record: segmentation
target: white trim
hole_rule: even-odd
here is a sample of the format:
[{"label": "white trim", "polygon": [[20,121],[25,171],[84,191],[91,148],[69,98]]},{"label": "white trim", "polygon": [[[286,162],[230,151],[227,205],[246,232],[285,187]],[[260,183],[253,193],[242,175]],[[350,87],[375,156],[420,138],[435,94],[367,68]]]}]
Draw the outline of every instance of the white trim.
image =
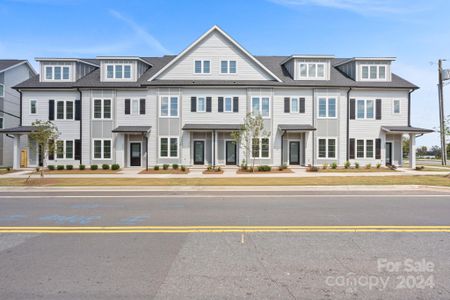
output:
[{"label": "white trim", "polygon": [[[96,64],[80,59],[76,58],[43,58],[37,57],[36,59],[35,57],[35,61],[41,62],[77,62],[93,66],[98,68],[99,66],[100,65]],[[36,72],[35,74],[37,74]]]},{"label": "white trim", "polygon": [[[360,99],[356,98],[355,101],[355,120],[375,120],[376,118],[376,99],[371,98],[367,99]],[[358,101],[364,101],[364,117],[358,117]],[[367,106],[368,108],[367,103],[368,101],[372,101],[373,103],[373,117],[369,118],[368,116],[367,118],[367,111],[368,113]]]},{"label": "white trim", "polygon": [[[59,139],[55,141],[55,143],[54,160],[52,161],[56,162],[61,160],[65,161],[70,160],[75,160],[75,140],[69,139]],[[72,141],[72,157],[70,157],[68,158],[66,154],[67,145],[67,141]],[[57,147],[58,149],[57,143],[59,142],[63,142],[63,156],[62,158],[58,158],[58,154]]]},{"label": "white trim", "polygon": [[19,62],[16,64],[8,67],[4,69],[1,69],[0,72],[5,72],[9,70],[19,66],[23,64],[27,64],[27,65],[29,68],[33,73],[33,75],[37,75],[37,73],[30,63],[29,64],[28,60],[24,60],[24,61]]},{"label": "white trim", "polygon": [[3,129],[4,127],[4,117],[0,117],[0,121],[1,119],[0,124],[0,129]]},{"label": "white trim", "polygon": [[333,55],[315,55],[299,54],[295,54],[297,55],[292,55],[286,59],[281,62],[281,65],[283,65],[293,59],[325,59],[330,60],[335,58],[335,56]]},{"label": "white trim", "polygon": [[[220,96],[223,97],[223,112],[226,113],[233,113],[234,111],[234,102],[233,98],[238,96]],[[232,110],[228,111],[224,108],[226,108],[226,98],[230,98],[231,100],[231,109]],[[239,106],[239,103],[238,104]]]},{"label": "white trim", "polygon": [[[337,119],[338,117],[338,100],[339,96],[318,96],[316,97],[317,109],[317,119]],[[335,101],[335,115],[334,117],[330,117],[329,114],[329,101],[330,99],[334,99]],[[325,99],[326,101],[326,116],[320,116],[320,99]]]},{"label": "white trim", "polygon": [[[29,100],[29,115],[37,115],[38,113],[38,101],[34,99],[30,99],[32,100]],[[32,113],[32,107],[31,105],[34,100],[35,104],[36,112],[34,113]]]},{"label": "white trim", "polygon": [[[268,137],[252,138],[251,142],[251,146],[250,157],[252,159],[264,160],[271,159],[271,155],[272,149],[271,150],[272,141],[270,136]],[[262,157],[262,139],[266,139],[269,141],[268,148],[268,157]],[[257,157],[253,157],[253,139],[259,139],[259,156]]]},{"label": "white trim", "polygon": [[[388,67],[390,67],[386,64],[360,64],[359,67],[360,77],[360,81],[388,81]],[[376,78],[371,78],[371,67],[375,67],[377,72],[376,74]],[[363,75],[363,68],[366,67],[368,68],[368,78],[364,78]],[[385,68],[385,77],[383,78],[380,77],[380,68],[383,67]]]},{"label": "white trim", "polygon": [[5,84],[1,83],[0,82],[0,86],[2,86],[2,93],[0,93],[0,97],[5,97],[6,92],[5,89]]},{"label": "white trim", "polygon": [[230,41],[234,45],[246,55],[255,63],[261,68],[269,74],[276,80],[279,82],[283,82],[277,76],[266,67],[252,55],[221,29],[216,25],[213,26],[199,38],[179,54],[172,60],[151,77],[148,81],[152,81],[164,72],[179,60],[193,48],[198,44],[212,32],[217,31]]},{"label": "white trim", "polygon": [[145,60],[140,57],[132,56],[96,56],[96,59],[99,60],[134,60],[139,61],[146,64],[150,66],[154,66],[152,64]]},{"label": "white trim", "polygon": [[[135,81],[133,76],[136,72],[134,71],[137,71],[133,68],[134,64],[128,63],[104,63],[104,78],[101,79],[106,82],[109,81]],[[121,66],[122,68],[122,77],[116,77],[116,70],[117,66]],[[126,65],[130,67],[130,77],[128,78],[125,77],[125,69]],[[112,66],[113,68],[113,77],[108,77],[108,66]]]},{"label": "white trim", "polygon": [[[73,82],[74,80],[73,81],[74,70],[72,65],[44,65],[43,68],[43,72],[41,80],[47,82]],[[61,74],[60,72],[61,78],[59,79],[55,79],[55,68],[60,68],[61,70]],[[47,78],[47,71],[48,67],[52,69],[51,76],[52,74],[51,79]],[[69,71],[67,79],[64,79],[64,68],[68,68]]]},{"label": "white trim", "polygon": [[355,57],[343,61],[334,65],[336,67],[355,61],[395,61],[396,59],[396,57]]},{"label": "white trim", "polygon": [[[219,65],[219,74],[224,75],[237,75],[238,73],[238,61],[234,59],[221,59]],[[222,62],[227,62],[227,72],[222,72]],[[230,66],[230,62],[234,62],[235,64],[235,71],[234,73],[230,72],[231,67]]]},{"label": "white trim", "polygon": [[[113,154],[113,143],[111,138],[95,138],[91,139],[91,156],[92,160],[112,160]],[[99,158],[95,158],[95,141],[101,141],[101,157]],[[104,141],[110,141],[110,158],[105,158],[104,155]]]},{"label": "white trim", "polygon": [[[92,101],[92,120],[112,120],[113,116],[113,103],[112,98],[93,98]],[[109,100],[111,101],[110,110],[110,118],[104,118],[104,104],[105,100]],[[100,100],[101,102],[101,116],[100,118],[96,118],[95,115],[95,102],[96,100]]]},{"label": "white trim", "polygon": [[[376,139],[369,139],[359,138],[355,138],[355,146],[354,144],[355,149],[354,150],[355,156],[354,160],[363,159],[375,159],[376,155]],[[367,141],[370,140],[373,142],[372,147],[372,155],[371,157],[367,156]],[[358,157],[358,150],[357,152],[358,146],[358,141],[363,141],[363,157]]]},{"label": "white trim", "polygon": [[[393,99],[392,102],[392,112],[394,115],[398,115],[401,114],[401,101],[398,99]],[[397,112],[395,112],[395,103],[398,102],[398,107],[399,111]]]},{"label": "white trim", "polygon": [[[310,61],[312,62],[307,61],[309,62],[298,62],[298,71],[297,78],[303,80],[326,80],[328,76],[328,68],[327,70],[328,63],[322,62],[316,62]],[[306,64],[306,76],[302,76],[300,66],[304,64],[305,66]],[[315,76],[310,76],[310,65],[315,65]],[[319,65],[323,66],[323,76],[318,76],[318,67]]]},{"label": "white trim", "polygon": [[[316,137],[316,142],[317,150],[316,157],[319,161],[319,159],[323,160],[332,159],[338,159],[338,137],[334,137]],[[335,140],[335,156],[333,157],[329,157],[328,154],[328,140],[329,140],[331,139]],[[325,143],[326,149],[326,156],[324,157],[320,157],[319,154],[320,153],[319,146],[319,140],[321,139],[325,139],[326,141],[326,145]]]},{"label": "white trim", "polygon": [[[159,140],[158,154],[158,158],[161,159],[177,159],[179,158],[180,148],[180,143],[179,136],[159,136],[158,142]],[[167,151],[168,156],[161,156],[161,139],[163,138],[167,138],[168,140],[168,147]],[[171,139],[173,138],[177,139],[177,156],[170,156],[171,149],[170,148],[170,139]]]},{"label": "white trim", "polygon": [[[200,96],[196,97],[196,112],[204,113],[207,112],[207,98],[209,97],[205,96]],[[204,110],[199,110],[199,102],[200,98],[202,98],[204,102],[204,107],[203,105]],[[211,98],[211,103],[212,101],[212,96]],[[212,102],[211,105],[212,107]]]},{"label": "white trim", "polygon": [[[132,141],[128,139],[127,144],[127,154],[128,152],[127,165],[129,167],[142,167],[142,156],[144,152],[143,149],[143,141]],[[130,145],[133,143],[139,143],[140,145],[140,152],[141,156],[140,158],[140,162],[139,166],[131,166],[131,149]]]},{"label": "white trim", "polygon": [[[179,118],[180,112],[180,96],[178,95],[160,95],[159,98],[159,117],[162,118]],[[166,97],[168,98],[168,114],[167,116],[163,116],[161,113],[162,103],[162,98],[163,98]],[[177,115],[172,116],[171,113],[171,98],[173,98],[176,97],[177,99]]]},{"label": "white trim", "polygon": [[300,138],[296,138],[298,139],[287,139],[287,147],[288,151],[287,160],[288,165],[292,165],[290,163],[290,142],[299,142],[299,162],[298,164],[299,166],[302,165],[302,153],[303,155],[302,148],[302,139]]},{"label": "white trim", "polygon": [[[75,100],[55,100],[55,121],[71,121],[75,120]],[[63,118],[61,119],[58,118],[58,104],[59,102],[63,102]],[[67,118],[67,102],[72,102],[72,118]],[[30,100],[30,104],[31,106],[31,102]],[[31,114],[31,109],[30,112]]]},{"label": "white trim", "polygon": [[[213,73],[211,71],[212,67],[211,60],[209,59],[196,59],[194,60],[193,69],[193,75],[209,75]],[[204,72],[204,64],[206,61],[209,62],[209,72]],[[198,74],[196,71],[196,62],[199,61],[200,63],[200,71]]]},{"label": "white trim", "polygon": [[[250,99],[250,111],[254,116],[253,111],[253,99],[256,98],[258,99],[259,105],[259,116],[260,114],[263,119],[270,119],[272,114],[271,115],[271,111],[272,105],[271,107],[272,102],[272,98],[269,96],[251,96]],[[268,116],[263,116],[262,111],[262,99],[265,98],[269,99],[269,112]]]},{"label": "white trim", "polygon": [[[300,97],[293,96],[295,97],[289,97],[289,103],[290,101],[289,107],[290,105],[290,109],[289,113],[296,113],[296,114],[300,113]],[[293,99],[297,99],[297,109],[295,112],[292,108],[292,101]]]}]

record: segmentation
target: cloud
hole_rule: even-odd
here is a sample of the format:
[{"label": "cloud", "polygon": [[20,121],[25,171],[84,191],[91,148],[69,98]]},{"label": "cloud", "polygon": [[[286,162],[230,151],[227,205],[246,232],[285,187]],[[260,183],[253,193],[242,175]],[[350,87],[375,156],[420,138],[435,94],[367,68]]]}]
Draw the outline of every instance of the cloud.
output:
[{"label": "cloud", "polygon": [[389,0],[269,0],[270,2],[291,7],[308,6],[317,6],[350,11],[358,14],[365,15],[401,14],[404,14],[422,11],[425,8],[411,4],[412,1],[402,0],[395,1]]},{"label": "cloud", "polygon": [[127,17],[115,10],[110,9],[109,11],[112,16],[119,20],[123,22],[130,27],[137,36],[151,48],[157,51],[162,54],[170,53],[159,41],[144,28],[138,24],[133,20]]}]

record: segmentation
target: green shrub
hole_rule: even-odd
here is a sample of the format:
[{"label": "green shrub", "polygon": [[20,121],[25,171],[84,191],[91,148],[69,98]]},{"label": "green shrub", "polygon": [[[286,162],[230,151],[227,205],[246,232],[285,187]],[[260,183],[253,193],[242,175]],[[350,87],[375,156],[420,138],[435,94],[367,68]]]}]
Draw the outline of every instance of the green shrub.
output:
[{"label": "green shrub", "polygon": [[337,169],[337,164],[338,163],[334,162],[331,164],[331,168],[333,169]]},{"label": "green shrub", "polygon": [[186,167],[182,165],[180,168],[182,172],[186,172]]},{"label": "green shrub", "polygon": [[51,171],[55,170],[55,165],[49,165],[47,166],[48,170],[52,170]]},{"label": "green shrub", "polygon": [[324,170],[328,168],[328,163],[323,163],[322,165],[322,169],[324,169]]},{"label": "green shrub", "polygon": [[218,166],[216,170],[218,171],[216,172],[221,172],[222,170],[220,166]]},{"label": "green shrub", "polygon": [[381,168],[381,163],[377,163],[376,166],[377,169]]},{"label": "green shrub", "polygon": [[105,170],[109,170],[110,168],[111,167],[107,164],[102,164],[102,169]]},{"label": "green shrub", "polygon": [[94,165],[96,164],[90,166],[91,171],[92,170],[97,170],[98,169],[98,165]]},{"label": "green shrub", "polygon": [[157,165],[155,165],[153,168],[153,170],[157,171],[161,168]]},{"label": "green shrub", "polygon": [[163,164],[163,170],[168,170],[169,168],[169,164]]},{"label": "green shrub", "polygon": [[358,162],[355,162],[354,164],[356,169],[359,169],[360,166]]},{"label": "green shrub", "polygon": [[178,164],[172,164],[172,169],[176,170],[180,167],[179,166]]},{"label": "green shrub", "polygon": [[73,165],[66,165],[65,168],[66,166],[66,170],[73,170]]},{"label": "green shrub", "polygon": [[213,171],[213,167],[210,165],[208,165],[207,170],[208,171]]},{"label": "green shrub", "polygon": [[371,169],[372,165],[369,163],[367,164],[366,164],[365,168],[367,169]]},{"label": "green shrub", "polygon": [[267,172],[271,171],[271,167],[267,165],[261,165],[263,166],[258,166],[257,170],[261,172]]},{"label": "green shrub", "polygon": [[351,165],[350,161],[346,161],[344,165],[345,170],[346,169],[350,168]]},{"label": "green shrub", "polygon": [[120,165],[118,164],[112,164],[111,169],[114,170],[119,170],[120,169]]},{"label": "green shrub", "polygon": [[79,166],[79,170],[85,170],[86,166],[84,164],[80,164]]},{"label": "green shrub", "polygon": [[65,166],[63,165],[57,165],[57,170],[64,170]]}]

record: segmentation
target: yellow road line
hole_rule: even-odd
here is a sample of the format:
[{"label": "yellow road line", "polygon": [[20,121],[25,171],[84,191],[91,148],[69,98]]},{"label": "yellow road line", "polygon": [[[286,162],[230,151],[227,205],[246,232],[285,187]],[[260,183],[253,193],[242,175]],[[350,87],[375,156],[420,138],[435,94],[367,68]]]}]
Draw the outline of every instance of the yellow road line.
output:
[{"label": "yellow road line", "polygon": [[239,229],[200,229],[198,230],[0,230],[0,233],[49,233],[55,234],[72,233],[270,233],[283,232],[287,233],[292,232],[301,232],[305,233],[310,232],[328,232],[341,233],[346,232],[361,233],[365,232],[390,233],[421,233],[425,232],[430,233],[450,233],[450,229],[255,229],[251,230]]}]

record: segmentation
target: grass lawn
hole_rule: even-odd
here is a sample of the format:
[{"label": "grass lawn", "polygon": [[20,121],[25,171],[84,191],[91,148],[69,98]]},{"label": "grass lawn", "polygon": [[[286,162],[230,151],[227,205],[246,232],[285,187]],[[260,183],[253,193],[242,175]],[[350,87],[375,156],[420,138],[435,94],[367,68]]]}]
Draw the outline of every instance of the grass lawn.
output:
[{"label": "grass lawn", "polygon": [[282,178],[276,177],[267,177],[225,178],[95,178],[95,180],[88,178],[57,178],[31,179],[27,184],[25,179],[13,178],[0,178],[0,186],[71,186],[266,186],[277,185],[281,186],[328,185],[418,185],[444,186],[450,187],[450,176],[436,176],[418,175],[416,176],[383,176],[339,177],[335,176],[325,177]]},{"label": "grass lawn", "polygon": [[16,172],[13,170],[8,171],[6,168],[1,168],[0,171],[0,175],[3,175],[9,173]]},{"label": "grass lawn", "polygon": [[365,172],[396,172],[396,170],[394,170],[387,168],[384,167],[380,168],[372,168],[368,169],[364,167],[359,167],[361,168],[347,168],[349,169],[341,168],[333,169],[329,168],[325,169],[320,168],[319,171],[319,172],[330,173],[344,173]]},{"label": "grass lawn", "polygon": [[424,169],[420,170],[416,170],[418,171],[429,172],[448,172],[446,173],[450,172],[450,168],[445,167],[443,168],[437,168],[429,166],[425,166]]}]

